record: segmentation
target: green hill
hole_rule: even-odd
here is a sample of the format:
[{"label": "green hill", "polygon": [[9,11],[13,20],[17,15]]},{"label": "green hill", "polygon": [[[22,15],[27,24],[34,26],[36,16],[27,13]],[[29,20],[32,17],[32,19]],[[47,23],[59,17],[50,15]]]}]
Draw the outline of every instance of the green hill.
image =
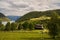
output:
[{"label": "green hill", "polygon": [[9,19],[2,13],[0,13],[0,21],[10,21],[10,19]]},{"label": "green hill", "polygon": [[60,9],[56,9],[58,10],[54,10],[42,11],[33,11],[26,14],[20,18],[15,22],[18,22],[28,20],[32,19],[33,18],[37,18],[43,16],[51,17],[51,14],[54,12],[58,13],[60,16]]}]

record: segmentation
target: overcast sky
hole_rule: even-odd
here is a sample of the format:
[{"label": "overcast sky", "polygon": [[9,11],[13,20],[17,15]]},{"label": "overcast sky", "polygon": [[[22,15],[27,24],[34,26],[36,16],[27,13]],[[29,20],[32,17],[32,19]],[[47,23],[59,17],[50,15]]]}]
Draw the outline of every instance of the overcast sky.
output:
[{"label": "overcast sky", "polygon": [[60,0],[0,0],[0,12],[1,12],[7,16],[10,15],[21,16],[27,13],[27,12],[34,11],[39,11],[43,10],[43,11],[47,10],[56,9],[60,9]]}]

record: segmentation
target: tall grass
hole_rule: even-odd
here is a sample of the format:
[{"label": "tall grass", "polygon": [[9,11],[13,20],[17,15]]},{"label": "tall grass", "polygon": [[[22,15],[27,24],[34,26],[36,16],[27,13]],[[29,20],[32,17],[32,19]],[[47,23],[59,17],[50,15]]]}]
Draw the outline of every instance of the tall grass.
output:
[{"label": "tall grass", "polygon": [[0,30],[0,40],[52,40],[54,39],[50,39],[49,35],[47,33],[43,33],[39,30],[34,30],[36,31],[32,30],[34,31],[12,31],[14,32],[10,31],[6,32],[2,31],[2,33]]}]

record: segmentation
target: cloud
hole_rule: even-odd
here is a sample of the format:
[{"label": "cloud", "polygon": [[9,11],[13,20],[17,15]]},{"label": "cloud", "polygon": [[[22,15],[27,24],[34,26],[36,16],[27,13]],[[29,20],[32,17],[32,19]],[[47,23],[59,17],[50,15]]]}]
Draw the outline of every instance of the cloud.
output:
[{"label": "cloud", "polygon": [[0,1],[0,8],[7,8],[11,5],[10,4],[6,2]]},{"label": "cloud", "polygon": [[25,14],[30,11],[35,11],[33,10],[37,11],[39,11],[43,10],[41,11],[52,9],[60,9],[60,0],[0,0],[0,12],[4,13],[6,15],[16,15],[21,16]]},{"label": "cloud", "polygon": [[17,4],[13,4],[9,7],[16,8],[25,8],[30,7],[26,4],[22,4],[16,5]]}]

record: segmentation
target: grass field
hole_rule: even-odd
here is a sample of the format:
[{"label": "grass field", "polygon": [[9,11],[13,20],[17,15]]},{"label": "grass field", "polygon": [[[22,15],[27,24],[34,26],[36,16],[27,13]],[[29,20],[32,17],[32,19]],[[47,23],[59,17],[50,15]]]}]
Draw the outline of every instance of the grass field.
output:
[{"label": "grass field", "polygon": [[[12,31],[14,32],[10,31],[6,32],[7,31],[3,32],[5,31],[0,31],[0,40],[54,40],[52,39],[51,39],[47,33],[42,33],[42,31],[38,30],[34,30],[32,31]],[[60,38],[58,39],[59,40]]]}]

